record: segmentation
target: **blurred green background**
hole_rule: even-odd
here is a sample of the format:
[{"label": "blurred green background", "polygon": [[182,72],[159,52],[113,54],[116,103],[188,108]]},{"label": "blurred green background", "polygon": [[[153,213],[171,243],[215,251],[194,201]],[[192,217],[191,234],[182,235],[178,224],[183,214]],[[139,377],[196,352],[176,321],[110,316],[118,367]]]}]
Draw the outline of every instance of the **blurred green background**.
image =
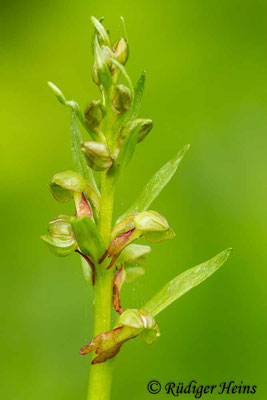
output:
[{"label": "blurred green background", "polygon": [[[174,240],[154,246],[146,277],[123,291],[124,305],[140,306],[167,281],[184,270],[208,259],[229,246],[235,248],[231,258],[214,276],[170,306],[158,319],[162,336],[154,346],[148,346],[137,340],[125,345],[115,363],[112,399],[151,399],[145,388],[149,380],[187,382],[195,378],[199,383],[210,384],[231,380],[259,386],[253,399],[263,400],[266,392],[266,167],[266,137],[267,4],[265,0],[110,1],[16,0],[12,2],[1,1],[0,46],[1,114],[1,242],[2,246],[1,261],[1,349],[2,369],[1,398],[8,400],[40,399],[86,399],[89,359],[78,355],[79,348],[90,340],[92,333],[92,294],[83,277],[78,257],[56,259],[38,237],[46,231],[48,221],[59,213],[71,211],[71,207],[58,204],[52,198],[46,186],[53,174],[71,167],[69,128],[69,111],[60,106],[45,83],[50,80],[60,87],[68,98],[74,98],[83,106],[98,95],[97,89],[91,81],[92,56],[90,51],[91,15],[105,16],[105,25],[111,29],[113,40],[121,34],[119,15],[125,16],[130,43],[129,73],[135,82],[143,68],[149,72],[141,116],[153,118],[154,128],[146,140],[139,145],[133,161],[122,176],[116,198],[116,215],[125,210],[154,172],[188,142],[193,145],[175,176],[152,207],[164,214],[178,235]],[[210,395],[206,398],[220,399],[224,396]],[[164,394],[154,397],[163,399]]]}]

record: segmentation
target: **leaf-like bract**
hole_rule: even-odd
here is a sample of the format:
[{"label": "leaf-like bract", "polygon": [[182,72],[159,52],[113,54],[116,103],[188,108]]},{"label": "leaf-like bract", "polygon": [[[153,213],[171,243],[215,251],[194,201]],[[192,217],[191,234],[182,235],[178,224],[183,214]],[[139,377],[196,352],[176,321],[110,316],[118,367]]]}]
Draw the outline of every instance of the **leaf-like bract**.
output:
[{"label": "leaf-like bract", "polygon": [[135,119],[138,115],[140,109],[140,105],[142,100],[145,87],[146,76],[146,72],[144,71],[143,71],[137,82],[137,83],[134,89],[134,97],[132,105],[130,111],[130,118],[128,119]]},{"label": "leaf-like bract", "polygon": [[72,111],[71,116],[71,142],[72,156],[74,165],[74,169],[84,177],[84,178],[99,195],[99,191],[95,181],[94,176],[92,170],[88,166],[84,155],[81,149],[81,143],[83,139],[78,123],[77,118],[74,111]]},{"label": "leaf-like bract", "polygon": [[189,149],[190,145],[186,145],[175,157],[170,160],[158,170],[147,184],[143,190],[141,194],[136,201],[117,221],[118,222],[124,219],[128,216],[137,212],[141,212],[147,210],[150,205],[170,180],[176,171],[186,152]]},{"label": "leaf-like bract", "polygon": [[92,16],[91,19],[91,20],[93,23],[104,44],[110,47],[110,40],[108,35],[105,29],[100,20],[99,20]]},{"label": "leaf-like bract", "polygon": [[228,258],[230,254],[232,249],[229,248],[207,261],[184,272],[176,277],[168,283],[142,308],[146,310],[155,316],[173,302],[191,289],[198,285],[214,273],[218,269],[221,267]]},{"label": "leaf-like bract", "polygon": [[105,250],[105,246],[96,226],[92,219],[91,220],[88,216],[78,217],[78,218],[74,217],[71,219],[71,223],[75,236],[77,242],[80,249],[82,253],[92,258],[96,264],[100,258]]},{"label": "leaf-like bract", "polygon": [[134,90],[131,79],[130,78],[126,71],[125,67],[115,59],[113,59],[111,58],[110,60],[121,72],[126,80],[130,90],[133,95],[134,91]]},{"label": "leaf-like bract", "polygon": [[136,127],[131,133],[124,141],[121,148],[118,156],[114,163],[114,173],[119,167],[119,171],[120,170],[128,165],[132,158],[134,153],[137,142],[138,134],[138,130]]}]

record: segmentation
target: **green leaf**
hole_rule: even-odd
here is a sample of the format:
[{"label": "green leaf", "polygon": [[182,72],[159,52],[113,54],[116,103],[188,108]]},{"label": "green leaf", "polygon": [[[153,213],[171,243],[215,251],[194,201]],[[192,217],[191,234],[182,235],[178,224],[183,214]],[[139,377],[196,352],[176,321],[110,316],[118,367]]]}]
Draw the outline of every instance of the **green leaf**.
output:
[{"label": "green leaf", "polygon": [[141,194],[133,205],[122,215],[118,218],[117,222],[118,222],[130,215],[137,212],[141,212],[147,210],[150,205],[155,199],[170,180],[176,171],[179,165],[188,149],[189,149],[190,145],[186,145],[183,150],[179,151],[177,155],[166,163],[160,170],[158,170],[147,184],[143,190]]},{"label": "green leaf", "polygon": [[61,104],[66,105],[66,101],[65,97],[62,92],[58,89],[58,87],[51,82],[48,82],[48,85],[57,98],[58,100]]},{"label": "green leaf", "polygon": [[117,158],[114,162],[114,167],[110,170],[114,172],[119,168],[120,170],[128,165],[131,160],[134,153],[137,142],[138,134],[138,128],[136,127],[131,133],[124,141],[120,150],[119,154]]},{"label": "green leaf", "polygon": [[84,177],[84,178],[89,184],[94,191],[99,195],[99,190],[95,181],[94,176],[92,170],[88,166],[84,155],[81,149],[81,143],[83,140],[78,123],[77,118],[74,111],[72,111],[71,116],[71,141],[72,157],[74,165],[74,169]]},{"label": "green leaf", "polygon": [[134,94],[134,90],[131,79],[130,78],[126,71],[125,67],[121,64],[115,59],[111,58],[110,60],[116,67],[120,69],[121,72],[126,80],[130,90],[132,94]]},{"label": "green leaf", "polygon": [[137,83],[134,89],[134,97],[130,111],[130,118],[128,119],[135,119],[138,115],[140,108],[141,103],[143,96],[145,86],[146,76],[146,71],[143,71],[137,82]]},{"label": "green leaf", "polygon": [[73,100],[66,100],[65,96],[64,95],[56,85],[51,82],[48,82],[48,85],[57,98],[59,102],[63,105],[72,109],[82,125],[87,131],[93,139],[93,140],[97,140],[102,139],[100,133],[97,132],[92,129],[87,125],[83,114],[77,102]]},{"label": "green leaf", "polygon": [[186,271],[179,275],[168,283],[142,308],[150,312],[154,316],[155,316],[173,302],[191,289],[198,285],[214,273],[218,269],[221,267],[228,258],[232,250],[233,249],[229,248],[219,254],[211,259],[201,264]]},{"label": "green leaf", "polygon": [[91,220],[88,216],[78,217],[78,218],[74,217],[71,219],[71,223],[75,236],[77,242],[80,249],[82,253],[92,258],[96,264],[105,251],[105,246],[103,241],[95,224],[92,219]]},{"label": "green leaf", "polygon": [[83,274],[86,281],[91,284],[92,280],[92,269],[88,263],[84,258],[85,257],[80,256],[82,268]]},{"label": "green leaf", "polygon": [[127,42],[128,42],[128,36],[125,22],[124,17],[121,16],[120,19],[122,23],[124,34],[124,36]]}]

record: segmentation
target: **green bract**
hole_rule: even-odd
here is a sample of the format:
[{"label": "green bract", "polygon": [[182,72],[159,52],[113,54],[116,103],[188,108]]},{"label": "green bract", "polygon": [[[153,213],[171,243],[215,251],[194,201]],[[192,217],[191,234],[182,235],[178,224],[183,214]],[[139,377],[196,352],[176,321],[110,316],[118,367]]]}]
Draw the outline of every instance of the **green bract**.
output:
[{"label": "green bract", "polygon": [[101,22],[99,20],[92,16],[91,19],[98,33],[98,35],[101,41],[101,44],[108,45],[106,46],[111,46],[110,40],[109,36]]},{"label": "green bract", "polygon": [[158,292],[156,296],[151,299],[144,307],[148,312],[155,316],[169,305],[178,298],[194,287],[198,285],[203,281],[213,274],[217,269],[221,267],[228,258],[232,250],[233,249],[229,248],[219,254],[211,259],[201,264],[186,271],[179,275],[168,283]]},{"label": "green bract", "polygon": [[[140,309],[124,309],[122,290],[124,284],[135,280],[145,274],[146,255],[151,251],[151,247],[135,243],[141,238],[153,244],[173,238],[175,234],[165,218],[159,212],[150,210],[150,206],[173,176],[190,146],[188,144],[157,171],[144,188],[139,196],[135,201],[135,193],[131,193],[132,205],[120,217],[114,218],[113,213],[115,190],[122,172],[127,175],[125,168],[132,160],[137,144],[144,141],[153,126],[152,120],[139,115],[146,79],[146,72],[142,73],[134,87],[125,66],[129,55],[129,45],[124,21],[122,17],[124,35],[113,42],[110,34],[103,24],[103,19],[92,18],[94,29],[92,43],[93,62],[92,77],[99,90],[99,99],[89,99],[84,114],[76,101],[66,99],[65,95],[50,81],[49,86],[61,104],[71,110],[71,146],[74,171],[67,171],[56,174],[48,186],[57,201],[64,203],[73,198],[74,208],[72,217],[60,216],[49,223],[48,234],[41,237],[57,256],[66,256],[74,252],[82,257],[82,268],[86,281],[94,284],[94,327],[93,340],[81,349],[81,355],[96,352],[92,364],[100,364],[117,355],[124,343],[139,336],[146,343],[151,344],[160,336],[155,316],[178,298],[213,274],[227,259],[230,253],[228,249],[209,260],[180,274],[168,283]],[[108,400],[111,368],[101,365],[96,368],[92,366],[88,400],[102,399]],[[169,265],[153,265],[150,270],[152,278],[156,267],[163,273]],[[111,306],[119,314],[115,324],[111,324]],[[117,203],[124,204],[123,198],[119,198]],[[145,176],[147,170],[145,166],[142,172]],[[177,265],[178,257],[172,261]],[[150,162],[147,157],[144,166]]]},{"label": "green bract", "polygon": [[75,236],[82,253],[92,258],[96,263],[103,253],[105,249],[103,241],[101,236],[99,233],[95,224],[88,216],[84,216],[77,218],[72,218],[71,223]]},{"label": "green bract", "polygon": [[134,213],[147,210],[150,205],[155,199],[170,180],[176,171],[186,152],[189,149],[190,145],[186,145],[182,151],[178,152],[177,156],[169,161],[158,171],[156,173],[147,184],[143,190],[141,194],[135,202],[118,220],[119,221],[123,219],[129,215]]},{"label": "green bract", "polygon": [[106,58],[102,50],[101,50],[97,36],[95,36],[94,50],[95,62],[95,69],[96,73],[99,83],[103,87],[106,92],[108,92],[112,85],[112,79],[110,71],[107,63]]}]

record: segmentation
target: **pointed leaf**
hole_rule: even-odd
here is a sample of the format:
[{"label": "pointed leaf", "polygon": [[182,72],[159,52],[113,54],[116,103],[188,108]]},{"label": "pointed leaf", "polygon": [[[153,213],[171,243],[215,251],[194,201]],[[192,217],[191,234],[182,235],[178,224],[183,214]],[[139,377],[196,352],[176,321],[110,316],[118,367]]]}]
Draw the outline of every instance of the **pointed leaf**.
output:
[{"label": "pointed leaf", "polygon": [[57,98],[60,103],[64,105],[66,105],[66,100],[64,94],[60,91],[58,87],[51,82],[48,82],[48,85]]},{"label": "pointed leaf", "polygon": [[83,140],[78,123],[77,118],[74,111],[72,111],[71,118],[71,140],[72,156],[75,170],[82,175],[96,193],[99,195],[99,191],[95,181],[94,176],[92,170],[88,166],[84,155],[81,149],[81,143]]},{"label": "pointed leaf", "polygon": [[147,210],[150,205],[155,199],[170,180],[176,171],[186,152],[189,149],[190,145],[187,145],[174,158],[169,161],[158,171],[156,173],[147,184],[139,197],[136,201],[117,221],[118,222],[130,215],[137,212],[141,212]]},{"label": "pointed leaf", "polygon": [[120,152],[117,158],[114,162],[114,173],[119,168],[121,169],[127,166],[131,160],[134,153],[137,142],[138,134],[138,128],[135,128],[131,133],[124,141],[120,150]]},{"label": "pointed leaf", "polygon": [[140,108],[141,102],[142,100],[145,87],[146,75],[146,71],[143,71],[137,82],[137,83],[134,89],[134,97],[130,111],[130,118],[128,119],[135,119],[138,115]]},{"label": "pointed leaf", "polygon": [[110,60],[121,72],[126,80],[130,90],[132,94],[134,94],[134,90],[131,79],[126,71],[125,67],[115,59],[111,58]]},{"label": "pointed leaf", "polygon": [[211,259],[201,264],[186,271],[179,275],[164,286],[143,308],[148,311],[154,316],[155,316],[178,298],[194,287],[198,285],[214,273],[217,269],[221,267],[228,258],[232,250],[233,249],[229,248],[219,254]]},{"label": "pointed leaf", "polygon": [[90,257],[91,257],[96,264],[105,250],[105,246],[97,228],[94,222],[87,216],[75,218],[74,216],[71,220],[71,224],[75,235],[76,240],[80,249],[82,253]]},{"label": "pointed leaf", "polygon": [[127,42],[128,42],[128,36],[125,22],[124,17],[121,16],[120,19],[122,23],[124,34],[124,36]]},{"label": "pointed leaf", "polygon": [[89,283],[93,282],[92,281],[92,269],[89,264],[84,257],[81,256],[80,258],[81,260],[82,269],[85,280]]},{"label": "pointed leaf", "polygon": [[92,23],[94,24],[95,28],[100,36],[103,43],[104,44],[110,47],[111,46],[109,37],[107,32],[102,24],[99,20],[92,16],[91,19]]},{"label": "pointed leaf", "polygon": [[83,114],[77,102],[73,100],[67,100],[62,92],[56,85],[51,82],[48,82],[48,85],[57,98],[60,103],[65,106],[71,108],[79,120],[82,125],[87,131],[89,133],[93,140],[101,140],[101,133],[93,130],[87,125]]}]

